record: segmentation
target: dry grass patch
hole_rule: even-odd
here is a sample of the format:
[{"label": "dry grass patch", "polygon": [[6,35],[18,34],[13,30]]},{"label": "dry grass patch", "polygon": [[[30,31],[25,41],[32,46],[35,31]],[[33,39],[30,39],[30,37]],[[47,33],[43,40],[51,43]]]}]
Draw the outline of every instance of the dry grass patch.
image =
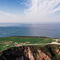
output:
[{"label": "dry grass patch", "polygon": [[10,42],[4,42],[4,44],[8,45],[12,43],[12,41],[8,41]]}]

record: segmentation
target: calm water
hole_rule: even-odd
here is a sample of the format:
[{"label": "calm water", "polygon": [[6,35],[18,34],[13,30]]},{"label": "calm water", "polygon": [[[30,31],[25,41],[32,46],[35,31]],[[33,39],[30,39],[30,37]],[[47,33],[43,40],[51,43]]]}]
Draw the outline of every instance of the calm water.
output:
[{"label": "calm water", "polygon": [[60,24],[32,24],[28,25],[30,24],[23,25],[25,24],[19,25],[15,24],[17,25],[11,26],[0,26],[0,37],[4,37],[15,36],[42,36],[51,37],[60,38]]}]

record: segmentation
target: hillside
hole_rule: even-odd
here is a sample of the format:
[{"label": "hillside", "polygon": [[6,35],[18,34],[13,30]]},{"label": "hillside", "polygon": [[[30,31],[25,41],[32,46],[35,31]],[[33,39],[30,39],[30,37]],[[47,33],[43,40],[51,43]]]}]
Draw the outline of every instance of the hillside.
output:
[{"label": "hillside", "polygon": [[4,51],[0,52],[0,60],[60,60],[60,45],[46,45],[44,46],[27,46],[13,47],[8,49]]}]

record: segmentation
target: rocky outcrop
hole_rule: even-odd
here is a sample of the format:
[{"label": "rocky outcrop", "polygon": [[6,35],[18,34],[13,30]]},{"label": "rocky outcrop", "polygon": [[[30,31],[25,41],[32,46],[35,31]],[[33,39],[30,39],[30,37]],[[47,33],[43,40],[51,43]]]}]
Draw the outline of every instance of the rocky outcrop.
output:
[{"label": "rocky outcrop", "polygon": [[60,46],[58,45],[48,45],[44,46],[40,47],[42,46],[28,46],[14,47],[10,48],[0,53],[0,60],[60,60]]}]

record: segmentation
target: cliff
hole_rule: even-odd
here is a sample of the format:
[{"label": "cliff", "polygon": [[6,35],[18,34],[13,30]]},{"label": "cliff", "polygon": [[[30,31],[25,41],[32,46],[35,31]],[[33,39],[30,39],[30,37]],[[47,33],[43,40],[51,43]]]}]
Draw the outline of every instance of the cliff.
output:
[{"label": "cliff", "polygon": [[60,60],[60,46],[58,45],[48,45],[44,46],[28,46],[14,47],[10,48],[4,51],[0,52],[0,60]]}]

